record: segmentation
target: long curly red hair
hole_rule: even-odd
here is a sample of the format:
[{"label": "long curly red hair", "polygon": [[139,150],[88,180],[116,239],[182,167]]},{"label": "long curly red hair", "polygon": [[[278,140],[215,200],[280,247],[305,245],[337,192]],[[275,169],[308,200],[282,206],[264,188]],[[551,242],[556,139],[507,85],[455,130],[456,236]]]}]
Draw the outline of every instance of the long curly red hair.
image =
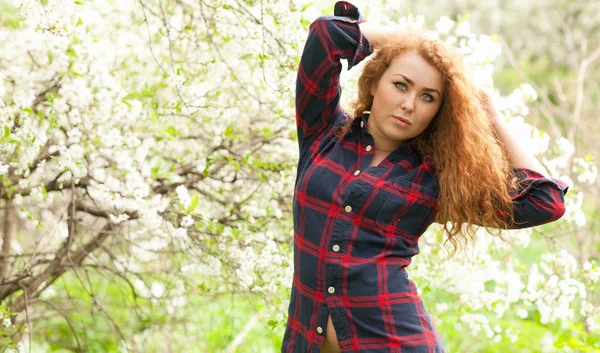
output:
[{"label": "long curly red hair", "polygon": [[[445,244],[451,243],[450,256],[475,237],[476,226],[484,226],[487,231],[504,239],[501,230],[511,228],[513,209],[509,191],[519,187],[517,178],[506,152],[489,119],[485,93],[478,90],[467,76],[461,54],[455,49],[439,40],[431,39],[416,33],[398,33],[389,36],[376,47],[376,51],[367,60],[358,81],[358,95],[352,106],[355,117],[370,109],[374,100],[368,89],[376,84],[395,58],[413,49],[442,73],[445,89],[442,105],[426,130],[415,138],[415,146],[425,160],[429,160],[434,167],[438,176],[440,190],[437,215],[435,221],[442,224],[447,237]],[[352,120],[339,127],[337,133],[340,137],[349,131]]]}]

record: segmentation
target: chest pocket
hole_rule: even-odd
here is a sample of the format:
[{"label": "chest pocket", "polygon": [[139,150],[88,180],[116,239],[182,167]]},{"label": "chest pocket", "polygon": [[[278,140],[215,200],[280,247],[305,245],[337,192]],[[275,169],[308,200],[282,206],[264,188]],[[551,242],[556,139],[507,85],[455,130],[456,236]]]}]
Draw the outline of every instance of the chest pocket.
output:
[{"label": "chest pocket", "polygon": [[392,189],[388,192],[383,204],[376,218],[376,224],[378,228],[387,233],[391,233],[402,236],[404,234],[416,235],[423,227],[432,214],[435,206],[433,201],[437,200],[437,192],[430,189],[421,187],[401,178],[395,178],[392,184]]}]

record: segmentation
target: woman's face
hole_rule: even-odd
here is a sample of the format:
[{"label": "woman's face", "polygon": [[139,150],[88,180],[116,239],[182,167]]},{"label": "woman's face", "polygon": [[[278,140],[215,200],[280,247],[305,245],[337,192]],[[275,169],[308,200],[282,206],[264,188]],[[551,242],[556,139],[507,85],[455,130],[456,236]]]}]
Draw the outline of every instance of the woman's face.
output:
[{"label": "woman's face", "polygon": [[[376,149],[383,151],[391,151],[398,147],[406,140],[417,136],[425,130],[440,108],[444,91],[443,81],[441,72],[434,66],[430,64],[415,51],[410,51],[394,59],[375,87],[371,87],[370,93],[374,98],[368,122],[368,129],[375,139]],[[400,122],[403,118],[407,122]]]}]

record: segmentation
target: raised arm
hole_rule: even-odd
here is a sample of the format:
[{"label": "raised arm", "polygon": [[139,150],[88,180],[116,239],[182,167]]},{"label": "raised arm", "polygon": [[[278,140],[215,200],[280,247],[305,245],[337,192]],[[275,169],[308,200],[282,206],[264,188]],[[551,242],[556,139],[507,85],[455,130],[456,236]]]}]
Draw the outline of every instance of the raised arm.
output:
[{"label": "raised arm", "polygon": [[340,106],[341,89],[339,78],[342,66],[340,60],[345,58],[348,62],[348,70],[371,54],[373,50],[369,42],[362,34],[358,24],[365,21],[356,6],[344,1],[338,1],[334,8],[334,16],[322,16],[316,19],[309,27],[309,34],[302,55],[298,72],[296,86],[296,121],[301,154],[315,138],[334,122],[337,116],[345,113]]},{"label": "raised arm", "polygon": [[531,152],[526,150],[511,132],[506,124],[500,119],[490,96],[484,92],[480,92],[484,107],[492,123],[508,153],[511,162],[523,182],[521,189],[515,191],[510,194],[513,201],[515,222],[510,228],[517,229],[531,227],[555,221],[565,214],[565,205],[564,198],[569,188],[565,182],[550,177],[544,167]]}]

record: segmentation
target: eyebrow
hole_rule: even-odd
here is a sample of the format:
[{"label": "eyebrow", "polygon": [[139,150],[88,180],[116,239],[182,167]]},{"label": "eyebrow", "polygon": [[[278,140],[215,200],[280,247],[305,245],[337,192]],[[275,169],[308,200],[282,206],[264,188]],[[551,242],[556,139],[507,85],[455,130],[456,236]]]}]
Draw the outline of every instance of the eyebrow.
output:
[{"label": "eyebrow", "polygon": [[[404,75],[402,74],[395,74],[391,76],[402,76],[409,84],[414,85],[414,82],[410,79]],[[441,98],[441,96],[440,92],[436,89],[430,88],[425,87],[424,90],[425,91],[432,92],[436,92]]]}]

